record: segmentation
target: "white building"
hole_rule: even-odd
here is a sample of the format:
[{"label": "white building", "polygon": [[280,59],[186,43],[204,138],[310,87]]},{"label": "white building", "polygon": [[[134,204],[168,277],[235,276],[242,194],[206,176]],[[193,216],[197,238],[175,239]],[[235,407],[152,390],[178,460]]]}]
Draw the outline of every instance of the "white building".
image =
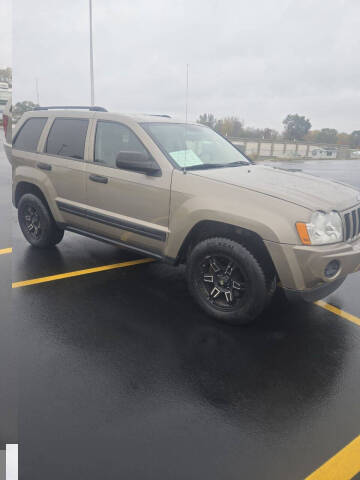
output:
[{"label": "white building", "polygon": [[310,157],[316,159],[336,159],[337,157],[337,149],[334,147],[313,147],[315,148],[310,148]]}]

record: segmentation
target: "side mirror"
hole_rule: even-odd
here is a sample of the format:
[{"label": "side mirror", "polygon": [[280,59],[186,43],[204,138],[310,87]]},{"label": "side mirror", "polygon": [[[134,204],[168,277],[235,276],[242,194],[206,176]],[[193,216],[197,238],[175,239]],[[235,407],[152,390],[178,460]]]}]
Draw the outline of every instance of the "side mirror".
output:
[{"label": "side mirror", "polygon": [[129,151],[122,151],[117,155],[116,162],[116,166],[120,169],[133,171],[145,174],[151,176],[161,176],[161,170],[154,160],[149,154],[145,153]]}]

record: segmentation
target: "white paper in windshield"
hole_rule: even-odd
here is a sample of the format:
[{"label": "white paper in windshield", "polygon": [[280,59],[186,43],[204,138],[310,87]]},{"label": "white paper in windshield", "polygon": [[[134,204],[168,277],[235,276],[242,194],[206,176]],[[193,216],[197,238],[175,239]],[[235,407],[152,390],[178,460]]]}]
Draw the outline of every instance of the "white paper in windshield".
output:
[{"label": "white paper in windshield", "polygon": [[183,168],[197,165],[201,165],[203,163],[193,150],[189,149],[188,150],[184,150],[180,151],[170,152],[171,157],[175,160],[178,165],[178,166]]}]

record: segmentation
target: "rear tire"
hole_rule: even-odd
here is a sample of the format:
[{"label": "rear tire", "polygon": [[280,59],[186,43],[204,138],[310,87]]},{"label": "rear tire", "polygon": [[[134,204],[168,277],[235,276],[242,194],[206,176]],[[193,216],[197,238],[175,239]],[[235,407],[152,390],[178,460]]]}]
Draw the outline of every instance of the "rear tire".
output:
[{"label": "rear tire", "polygon": [[242,245],[232,240],[225,238],[209,238],[196,245],[190,253],[187,262],[187,278],[189,290],[195,300],[206,313],[223,322],[238,325],[248,324],[256,319],[264,309],[272,293],[268,284],[264,270],[256,258]]},{"label": "rear tire", "polygon": [[36,196],[32,194],[25,194],[20,199],[18,206],[18,219],[20,227],[24,236],[29,243],[35,247],[40,248],[46,248],[53,247],[61,241],[64,235],[64,231],[58,228],[47,206]]}]

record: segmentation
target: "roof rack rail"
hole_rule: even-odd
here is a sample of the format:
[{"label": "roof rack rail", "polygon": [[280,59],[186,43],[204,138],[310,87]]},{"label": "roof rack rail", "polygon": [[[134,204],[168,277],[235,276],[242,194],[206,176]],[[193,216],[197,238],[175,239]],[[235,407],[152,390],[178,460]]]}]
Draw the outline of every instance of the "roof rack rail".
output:
[{"label": "roof rack rail", "polygon": [[77,109],[84,110],[94,111],[103,112],[108,112],[106,111],[108,110],[103,107],[97,106],[48,106],[44,107],[40,106],[38,106],[33,109],[35,110],[45,110],[60,109],[64,109],[79,110]]},{"label": "roof rack rail", "polygon": [[171,118],[171,116],[167,114],[145,114],[149,116],[160,117],[167,118]]}]

